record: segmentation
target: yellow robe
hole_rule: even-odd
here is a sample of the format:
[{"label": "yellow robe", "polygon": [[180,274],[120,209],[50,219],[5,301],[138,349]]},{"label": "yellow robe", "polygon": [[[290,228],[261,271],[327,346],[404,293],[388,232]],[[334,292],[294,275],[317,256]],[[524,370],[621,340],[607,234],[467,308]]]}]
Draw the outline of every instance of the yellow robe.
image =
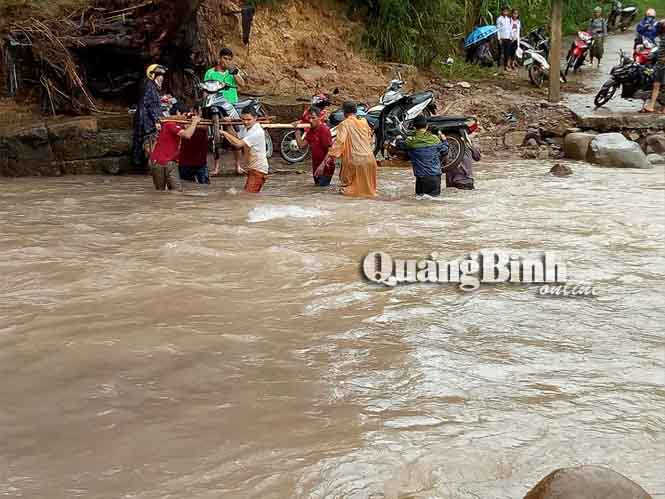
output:
[{"label": "yellow robe", "polygon": [[360,119],[356,116],[349,116],[337,128],[337,134],[335,142],[329,152],[330,156],[337,158],[341,157],[342,167],[339,175],[341,183],[341,193],[348,196],[363,197],[375,197],[377,193],[377,165],[372,148],[372,131],[366,120]]}]

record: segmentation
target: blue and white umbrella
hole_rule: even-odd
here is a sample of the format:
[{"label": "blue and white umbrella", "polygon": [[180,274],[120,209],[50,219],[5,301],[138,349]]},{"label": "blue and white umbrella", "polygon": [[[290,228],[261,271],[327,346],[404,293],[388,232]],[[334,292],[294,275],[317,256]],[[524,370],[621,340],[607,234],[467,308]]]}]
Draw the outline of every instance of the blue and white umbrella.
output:
[{"label": "blue and white umbrella", "polygon": [[476,27],[466,38],[464,42],[464,48],[468,48],[470,46],[490,38],[496,34],[497,30],[496,26],[490,25]]}]

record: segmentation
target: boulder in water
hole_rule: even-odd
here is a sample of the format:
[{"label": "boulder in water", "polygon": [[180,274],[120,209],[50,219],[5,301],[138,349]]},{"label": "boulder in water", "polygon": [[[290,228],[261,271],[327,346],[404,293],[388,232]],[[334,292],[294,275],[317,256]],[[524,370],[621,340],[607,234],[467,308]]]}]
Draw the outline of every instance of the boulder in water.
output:
[{"label": "boulder in water", "polygon": [[569,167],[565,165],[558,163],[551,168],[550,173],[555,176],[559,177],[563,177],[568,176],[573,174],[573,170]]},{"label": "boulder in water", "polygon": [[665,154],[665,135],[661,134],[654,134],[656,135],[651,135],[647,137],[646,141],[647,147],[647,152],[659,154]]},{"label": "boulder in water", "polygon": [[597,466],[577,466],[579,467],[564,468],[556,470],[545,477],[526,495],[523,499],[654,499],[636,483],[624,476],[608,468]]},{"label": "boulder in water", "polygon": [[576,160],[585,161],[586,162],[590,143],[595,138],[594,134],[579,132],[566,134],[564,141],[564,153],[565,157]]},{"label": "boulder in water", "polygon": [[638,144],[627,139],[621,133],[604,133],[594,137],[590,144],[588,155],[588,160],[592,163],[608,167],[631,168],[650,168],[651,166],[641,148]]},{"label": "boulder in water", "polygon": [[653,165],[660,165],[665,164],[665,156],[661,154],[657,154],[653,153],[655,154],[648,154],[647,156],[647,160]]}]

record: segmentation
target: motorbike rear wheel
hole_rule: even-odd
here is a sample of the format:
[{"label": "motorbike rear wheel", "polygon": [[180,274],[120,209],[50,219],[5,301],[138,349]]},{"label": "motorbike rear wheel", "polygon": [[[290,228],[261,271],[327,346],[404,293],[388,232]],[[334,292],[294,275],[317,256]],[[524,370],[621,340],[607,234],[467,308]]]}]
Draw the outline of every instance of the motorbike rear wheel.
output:
[{"label": "motorbike rear wheel", "polygon": [[446,134],[449,147],[445,163],[444,168],[453,168],[460,164],[463,158],[466,148],[465,142],[460,135],[454,133]]},{"label": "motorbike rear wheel", "polygon": [[594,99],[594,104],[597,108],[601,107],[611,100],[616,92],[618,88],[618,84],[614,81],[608,81],[603,84],[601,88],[598,92]]},{"label": "motorbike rear wheel", "polygon": [[280,155],[287,163],[292,164],[298,163],[304,161],[310,153],[309,145],[307,145],[303,148],[297,148],[293,146],[295,140],[295,130],[285,132],[280,142]]},{"label": "motorbike rear wheel", "polygon": [[531,64],[528,69],[529,78],[532,84],[539,88],[541,88],[545,80],[546,75],[542,67],[538,64]]}]

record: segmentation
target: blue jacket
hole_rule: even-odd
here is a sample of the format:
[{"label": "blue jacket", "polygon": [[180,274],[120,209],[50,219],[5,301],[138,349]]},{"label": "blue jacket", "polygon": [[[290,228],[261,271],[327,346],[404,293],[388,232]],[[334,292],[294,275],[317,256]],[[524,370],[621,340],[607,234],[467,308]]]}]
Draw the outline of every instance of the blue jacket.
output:
[{"label": "blue jacket", "polygon": [[406,151],[412,164],[414,174],[416,177],[437,176],[442,174],[440,157],[448,152],[449,147],[447,141],[442,141],[436,136],[426,131],[416,131],[416,134],[405,141],[398,142],[397,146],[402,150]]},{"label": "blue jacket", "polygon": [[636,30],[638,34],[642,38],[646,38],[655,43],[655,40],[657,36],[657,20],[653,17],[644,17],[637,26]]}]

